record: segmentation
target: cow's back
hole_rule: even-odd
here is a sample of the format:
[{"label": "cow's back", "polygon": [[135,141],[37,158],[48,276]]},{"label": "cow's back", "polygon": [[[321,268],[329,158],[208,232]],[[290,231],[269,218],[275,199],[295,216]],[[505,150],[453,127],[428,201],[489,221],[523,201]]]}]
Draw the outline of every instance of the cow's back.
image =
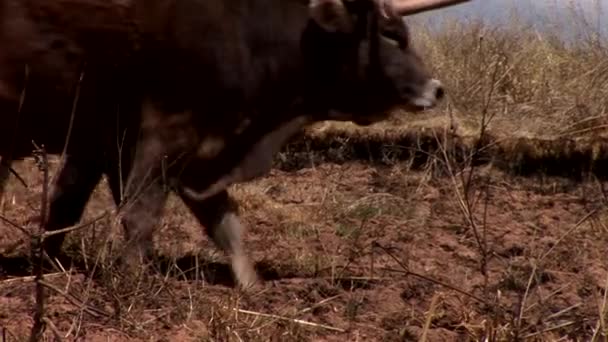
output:
[{"label": "cow's back", "polygon": [[[29,72],[25,101],[19,121],[19,154],[26,153],[31,149],[31,139],[44,143],[54,154],[61,151],[66,134],[77,86],[81,86],[72,138],[81,140],[72,147],[90,148],[85,146],[105,137],[104,128],[118,117],[123,118],[134,113],[115,113],[120,102],[126,99],[134,104],[146,97],[161,103],[167,112],[196,111],[195,125],[213,130],[231,130],[243,119],[241,114],[249,108],[256,107],[261,115],[280,115],[272,108],[284,108],[282,101],[290,101],[301,83],[290,71],[301,72],[299,57],[299,34],[307,19],[306,2],[293,0],[239,0],[231,1],[209,0],[5,0],[0,6],[0,103],[4,124],[1,132],[0,151],[11,145],[7,140],[13,137],[14,128],[16,104],[24,83],[26,64]],[[78,83],[84,69],[84,83]],[[245,113],[248,117],[258,113]],[[136,116],[129,121],[137,122]]]},{"label": "cow's back", "polygon": [[[17,159],[32,150],[31,140],[45,144],[50,153],[57,153],[62,150],[67,133],[75,98],[78,94],[72,132],[76,147],[96,144],[103,131],[100,126],[110,118],[104,118],[98,113],[111,107],[115,69],[132,49],[131,38],[129,7],[116,1],[80,0],[7,0],[0,4],[0,101],[0,112],[3,124],[0,128],[0,155],[10,154]],[[24,90],[24,100],[18,115],[19,98]]]}]

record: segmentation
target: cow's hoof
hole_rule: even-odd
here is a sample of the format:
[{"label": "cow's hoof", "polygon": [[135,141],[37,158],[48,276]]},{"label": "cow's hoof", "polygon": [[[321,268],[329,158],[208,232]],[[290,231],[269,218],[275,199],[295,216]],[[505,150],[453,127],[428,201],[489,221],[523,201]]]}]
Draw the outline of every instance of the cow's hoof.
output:
[{"label": "cow's hoof", "polygon": [[250,293],[253,292],[257,292],[263,288],[263,283],[260,279],[256,277],[255,279],[245,280],[238,280],[238,287],[241,291]]},{"label": "cow's hoof", "polygon": [[235,256],[232,265],[234,274],[239,287],[243,290],[248,291],[254,290],[259,285],[261,285],[261,281],[258,276],[253,266],[249,260],[246,256]]}]

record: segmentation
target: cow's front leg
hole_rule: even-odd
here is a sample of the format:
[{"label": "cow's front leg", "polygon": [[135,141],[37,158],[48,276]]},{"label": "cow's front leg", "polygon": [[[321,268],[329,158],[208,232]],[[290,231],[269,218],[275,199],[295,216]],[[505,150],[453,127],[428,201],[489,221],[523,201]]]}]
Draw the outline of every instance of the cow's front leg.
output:
[{"label": "cow's front leg", "polygon": [[[45,230],[52,231],[68,227],[76,224],[80,219],[91,194],[100,180],[102,175],[103,170],[101,165],[93,160],[72,155],[66,155],[63,165],[60,166],[57,177],[52,185],[49,202],[49,210],[47,219],[44,225]],[[56,256],[59,252],[62,244],[64,240],[65,234],[58,234],[45,239],[44,246],[47,253],[52,257]],[[32,220],[38,220],[41,218],[37,217]]]},{"label": "cow's front leg", "polygon": [[[189,122],[183,118],[188,118],[188,114],[167,112],[161,109],[153,102],[146,100],[137,105],[140,112],[138,125],[127,125],[132,128],[139,127],[130,133],[137,133],[136,141],[131,141],[135,136],[126,136],[127,146],[134,146],[134,149],[129,148],[114,159],[121,162],[121,169],[115,169],[115,173],[110,173],[110,183],[116,201],[121,202],[119,211],[127,242],[124,258],[128,265],[144,259],[149,259],[152,255],[153,235],[161,218],[162,212],[168,196],[168,189],[165,185],[167,172],[170,165],[177,161],[173,156],[178,154],[170,151],[178,151],[183,146],[179,143],[186,134]],[[126,174],[127,178],[123,188],[120,181]],[[131,258],[137,256],[137,261]]]},{"label": "cow's front leg", "polygon": [[237,282],[242,288],[247,289],[254,285],[258,280],[255,270],[243,246],[242,235],[244,228],[238,215],[238,205],[225,190],[211,197],[201,201],[194,200],[187,196],[180,196],[184,202],[205,228],[207,234],[215,244],[219,248],[231,258],[232,271]]},{"label": "cow's front leg", "polygon": [[126,242],[125,251],[127,264],[151,259],[152,253],[152,244],[154,232],[161,217],[163,208],[168,194],[163,184],[164,181],[158,160],[151,159],[143,153],[136,157],[125,187],[123,200],[120,205],[121,222],[125,232]]}]

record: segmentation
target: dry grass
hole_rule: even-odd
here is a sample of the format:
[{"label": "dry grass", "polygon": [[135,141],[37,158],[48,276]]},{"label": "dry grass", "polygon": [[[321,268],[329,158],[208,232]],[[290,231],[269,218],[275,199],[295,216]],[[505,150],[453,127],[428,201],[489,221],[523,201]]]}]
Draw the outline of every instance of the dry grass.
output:
[{"label": "dry grass", "polygon": [[[607,129],[608,95],[608,36],[601,36],[593,23],[574,8],[568,19],[564,18],[543,30],[524,23],[515,16],[505,25],[493,24],[482,19],[472,20],[445,19],[438,24],[431,25],[420,19],[410,22],[415,43],[434,72],[446,85],[450,99],[437,109],[422,115],[399,113],[394,120],[376,125],[371,129],[406,129],[412,126],[432,126],[445,124],[449,113],[455,117],[463,135],[478,132],[482,111],[488,110],[492,118],[490,129],[497,137],[552,137],[591,135],[604,136]],[[564,40],[553,27],[560,27],[559,32],[570,31],[566,25],[578,29],[578,34],[569,41]],[[346,127],[350,124],[319,124],[327,130],[329,126]]]},{"label": "dry grass", "polygon": [[440,33],[423,33],[419,39],[435,69],[450,90],[450,101],[455,111],[465,122],[475,125],[487,103],[496,120],[491,127],[500,136],[522,135],[540,137],[566,135],[598,123],[589,119],[604,117],[608,106],[608,46],[605,41],[586,40],[578,41],[576,46],[569,45],[546,33],[538,32],[515,21],[512,26],[494,28],[483,23],[467,23],[447,22]]},{"label": "dry grass", "polygon": [[[308,129],[304,139],[296,140],[291,149],[322,153],[325,160],[338,161],[356,156],[378,161],[411,158],[424,159],[436,153],[442,144],[452,143],[454,149],[466,155],[475,155],[476,162],[492,162],[501,169],[523,174],[541,173],[571,177],[593,176],[603,178],[608,174],[608,50],[608,34],[605,29],[602,36],[592,21],[573,8],[568,21],[562,18],[537,29],[519,20],[516,14],[505,24],[495,24],[482,20],[467,20],[445,19],[431,25],[420,19],[411,21],[414,42],[435,74],[445,83],[448,90],[448,99],[439,107],[420,115],[397,111],[390,120],[367,127],[360,127],[351,123],[323,122]],[[572,37],[563,40],[564,30]],[[302,163],[299,159],[288,163]]]},{"label": "dry grass", "polygon": [[[70,262],[54,267],[42,282],[48,295],[43,319],[47,328],[43,339],[85,340],[298,341],[306,340],[353,341],[457,340],[605,341],[608,335],[608,265],[604,254],[608,236],[608,200],[602,179],[579,183],[553,177],[518,178],[472,162],[475,158],[502,159],[502,163],[528,158],[538,160],[556,154],[551,166],[560,169],[565,159],[573,167],[585,168],[583,159],[566,159],[582,150],[590,161],[602,159],[608,149],[592,145],[606,138],[608,98],[608,41],[593,34],[592,26],[573,13],[579,26],[587,29],[575,45],[566,44],[550,33],[527,29],[514,19],[509,26],[494,27],[485,22],[446,22],[432,32],[417,22],[414,28],[416,42],[449,89],[449,99],[442,107],[419,116],[399,112],[392,121],[364,128],[334,122],[321,124],[308,132],[308,140],[290,145],[278,159],[283,170],[273,170],[271,176],[231,189],[241,203],[248,228],[247,245],[267,283],[260,291],[246,295],[232,289],[225,258],[213,248],[184,206],[172,196],[155,242],[161,261],[149,272],[127,277],[118,271],[114,262],[120,248],[122,233],[111,215],[69,235],[66,247]],[[0,224],[0,329],[9,341],[26,339],[32,326],[35,292],[26,238],[12,226]],[[20,226],[38,209],[42,176],[27,161],[15,167],[31,186],[25,191],[17,181],[10,183],[0,208],[0,214]],[[113,207],[105,185],[96,191],[82,221],[93,220]],[[415,151],[398,158],[398,150]],[[374,143],[380,152],[368,154]],[[366,163],[349,160],[366,156]],[[324,159],[345,164],[318,163]]]}]

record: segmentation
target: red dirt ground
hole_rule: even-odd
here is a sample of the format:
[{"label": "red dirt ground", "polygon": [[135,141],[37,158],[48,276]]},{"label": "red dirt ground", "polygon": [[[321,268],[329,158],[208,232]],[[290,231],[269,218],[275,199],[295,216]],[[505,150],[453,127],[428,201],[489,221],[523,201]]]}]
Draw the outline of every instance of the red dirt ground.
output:
[{"label": "red dirt ground", "polygon": [[[457,341],[480,340],[492,332],[497,340],[511,340],[514,333],[526,340],[589,340],[600,323],[600,311],[606,317],[605,291],[608,286],[607,221],[606,198],[597,182],[578,184],[562,179],[513,177],[488,168],[477,170],[470,196],[480,243],[487,245],[486,276],[482,275],[482,249],[458,200],[461,182],[429,170],[413,172],[403,165],[376,166],[354,161],[342,165],[324,164],[290,173],[274,170],[267,178],[231,189],[242,205],[242,217],[248,228],[246,237],[247,247],[267,282],[250,294],[238,293],[227,281],[227,260],[211,245],[186,209],[173,197],[168,205],[157,237],[157,250],[169,261],[169,269],[191,267],[186,256],[193,252],[206,279],[169,275],[166,268],[132,282],[110,268],[110,258],[102,257],[97,268],[101,274],[91,278],[97,248],[108,238],[117,243],[122,232],[107,218],[80,232],[71,233],[65,248],[74,252],[75,266],[63,265],[67,271],[45,277],[58,289],[49,291],[46,315],[66,340],[107,341],[279,340],[284,341],[417,341],[424,332],[428,341]],[[28,246],[26,236],[8,224],[0,222],[0,324],[8,341],[29,336],[34,308],[34,282],[28,276]],[[31,162],[23,162],[15,168],[30,183],[30,191],[12,181],[2,204],[1,215],[23,226],[39,207],[40,175]],[[102,211],[113,208],[106,185],[102,183],[88,205],[83,221],[93,219]],[[78,299],[71,303],[60,291]],[[316,325],[286,320],[299,319]],[[51,340],[51,328],[44,333]]]}]

